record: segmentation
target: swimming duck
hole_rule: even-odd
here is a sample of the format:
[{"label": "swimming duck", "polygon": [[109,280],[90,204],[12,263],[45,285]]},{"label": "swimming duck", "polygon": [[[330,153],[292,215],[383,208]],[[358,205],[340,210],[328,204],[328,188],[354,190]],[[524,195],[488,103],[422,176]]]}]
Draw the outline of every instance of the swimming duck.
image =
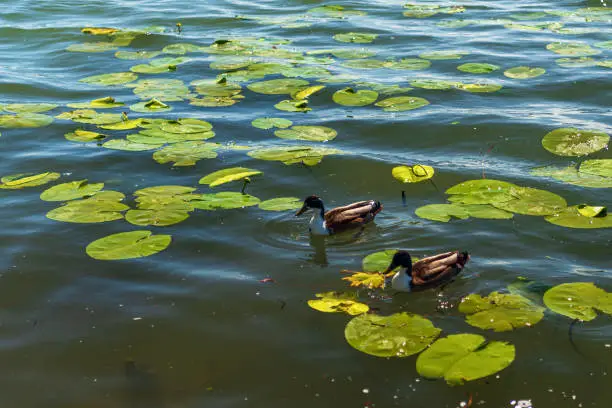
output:
[{"label": "swimming duck", "polygon": [[326,212],[322,199],[315,195],[313,195],[306,198],[301,209],[297,211],[295,215],[298,216],[309,210],[313,212],[309,227],[311,234],[316,235],[329,235],[350,229],[360,227],[373,220],[376,215],[381,211],[383,207],[379,201],[370,200],[357,202],[344,206],[334,208]]},{"label": "swimming duck", "polygon": [[422,259],[413,264],[410,254],[406,251],[400,250],[394,256],[389,266],[384,274],[388,274],[400,265],[400,270],[392,276],[392,288],[399,291],[410,291],[417,287],[427,288],[450,280],[460,273],[470,258],[467,251],[462,252],[456,251],[444,253]]}]

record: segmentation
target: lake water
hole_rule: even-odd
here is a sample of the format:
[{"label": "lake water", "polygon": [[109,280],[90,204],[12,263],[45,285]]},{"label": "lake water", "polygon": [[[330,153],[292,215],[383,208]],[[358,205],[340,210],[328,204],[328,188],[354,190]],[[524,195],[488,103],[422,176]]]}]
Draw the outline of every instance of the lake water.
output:
[{"label": "lake water", "polygon": [[[66,140],[64,135],[80,127],[120,138],[135,131],[106,131],[60,118],[44,128],[0,128],[0,174],[59,172],[62,178],[48,185],[0,192],[0,350],[1,406],[6,407],[394,407],[510,406],[529,399],[533,407],[609,407],[612,400],[612,320],[606,315],[573,326],[572,342],[567,334],[571,319],[549,311],[536,326],[498,333],[469,326],[456,306],[464,295],[502,291],[520,275],[549,286],[570,282],[591,282],[612,291],[611,229],[570,229],[546,222],[544,217],[515,214],[512,219],[453,219],[447,223],[418,218],[414,210],[423,205],[447,202],[444,190],[460,182],[484,177],[551,191],[565,198],[568,204],[612,204],[609,189],[576,186],[529,173],[534,166],[575,164],[580,158],[555,156],[542,147],[541,138],[555,128],[572,127],[612,133],[611,49],[594,45],[612,40],[612,14],[606,1],[420,2],[425,5],[464,6],[466,10],[448,9],[425,18],[405,17],[404,1],[340,1],[336,3],[358,13],[307,13],[324,3],[313,1],[96,1],[4,0],[0,26],[0,103],[57,103],[50,117],[72,109],[65,105],[110,96],[127,104],[107,112],[128,112],[129,117],[196,118],[211,122],[216,135],[211,141],[257,147],[322,143],[285,140],[250,124],[257,117],[282,117],[299,124],[333,127],[339,136],[323,145],[342,150],[345,154],[326,156],[316,167],[255,159],[242,150],[220,150],[218,156],[183,167],[154,162],[151,151],[122,151]],[[278,111],[273,105],[289,96],[254,93],[245,86],[253,82],[284,77],[276,73],[242,82],[244,99],[229,107],[190,106],[189,101],[165,101],[173,111],[142,115],[126,107],[142,100],[129,87],[89,85],[78,80],[111,72],[128,72],[133,65],[149,62],[115,58],[115,51],[157,51],[176,42],[206,47],[218,39],[259,38],[271,55],[259,60],[279,62],[274,53],[281,49],[300,54],[315,50],[354,48],[377,53],[369,58],[384,61],[411,58],[434,51],[464,50],[461,59],[434,59],[424,70],[354,68],[331,54],[312,55],[311,66],[351,76],[309,96],[309,113]],[[514,344],[517,358],[499,373],[455,387],[417,375],[415,358],[378,358],[357,351],[344,340],[344,328],[351,316],[315,312],[305,303],[319,292],[350,290],[340,270],[359,270],[364,255],[389,248],[405,248],[418,257],[456,249],[468,249],[472,257],[467,269],[445,289],[403,294],[360,291],[360,299],[383,315],[400,312],[421,314],[443,330],[442,334],[471,333]],[[126,203],[134,207],[133,192],[146,186],[175,185],[198,187],[198,192],[240,191],[240,182],[212,188],[197,183],[203,175],[232,166],[255,168],[265,173],[254,177],[246,192],[262,199],[320,194],[328,207],[371,198],[382,201],[385,209],[361,235],[343,234],[322,242],[309,240],[306,218],[254,208],[193,212],[184,222],[164,227],[139,227],[122,220],[100,223],[66,223],[48,219],[45,214],[62,203],[41,201],[40,193],[53,184],[86,179],[127,195]],[[377,106],[347,107],[333,102],[333,92],[364,82],[407,87],[418,78],[503,85],[499,91],[483,93],[416,88],[404,94],[378,96],[417,96],[431,104],[410,111],[388,112]],[[107,235],[141,229],[172,235],[172,244],[159,254],[132,260],[98,261],[85,254],[87,244]],[[162,74],[139,74],[139,79],[164,78],[183,80],[213,79],[222,72],[208,65],[228,56],[199,51],[185,54],[190,60]],[[69,52],[67,46],[112,39],[80,33],[82,27],[150,28],[127,45],[103,52]],[[567,57],[548,50],[546,44],[576,40],[594,47],[593,61],[574,67],[560,66],[557,59]],[[419,163],[435,168],[433,182],[402,184],[390,175],[394,166]],[[506,69],[524,65],[544,68],[547,73],[532,79],[515,79],[502,75]],[[372,43],[352,44],[334,41],[334,34],[362,32],[378,34]],[[456,67],[467,62],[495,64],[499,69],[487,74],[462,73]],[[592,159],[611,158],[607,148],[588,156]],[[306,77],[313,86],[321,76]]]}]

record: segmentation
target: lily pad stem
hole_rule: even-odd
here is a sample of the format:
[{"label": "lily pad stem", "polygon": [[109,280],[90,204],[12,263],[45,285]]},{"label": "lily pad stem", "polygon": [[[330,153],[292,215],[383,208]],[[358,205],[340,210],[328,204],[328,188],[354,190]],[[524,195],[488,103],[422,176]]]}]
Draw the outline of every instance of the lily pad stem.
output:
[{"label": "lily pad stem", "polygon": [[246,188],[247,186],[251,181],[249,177],[245,177],[243,180],[243,185],[241,191],[241,192],[244,196],[246,193]]}]

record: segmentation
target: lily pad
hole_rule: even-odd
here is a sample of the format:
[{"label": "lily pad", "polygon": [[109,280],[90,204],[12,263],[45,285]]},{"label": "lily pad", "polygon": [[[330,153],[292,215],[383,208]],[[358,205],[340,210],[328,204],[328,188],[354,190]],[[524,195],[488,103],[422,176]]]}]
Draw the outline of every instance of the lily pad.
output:
[{"label": "lily pad", "polygon": [[469,214],[463,206],[455,204],[429,204],[416,209],[415,213],[418,217],[431,220],[443,222],[448,222],[453,217],[460,219],[465,219],[469,218]]},{"label": "lily pad", "polygon": [[106,27],[86,27],[82,29],[81,28],[81,32],[85,34],[96,35],[105,35],[105,36],[116,33],[116,32],[120,31],[119,29]]},{"label": "lily pad", "polygon": [[196,52],[201,51],[201,47],[193,44],[185,43],[178,43],[176,44],[172,44],[164,47],[162,50],[163,53],[170,54],[182,55],[191,52]]},{"label": "lily pad", "polygon": [[163,111],[168,111],[172,110],[172,107],[159,100],[155,98],[153,98],[146,102],[141,102],[131,105],[130,106],[130,110],[143,113],[149,113]]},{"label": "lily pad", "polygon": [[59,184],[49,188],[40,194],[40,199],[44,201],[66,201],[88,197],[93,195],[99,191],[104,187],[104,183],[88,183],[86,179],[82,180]]},{"label": "lily pad", "polygon": [[417,164],[412,166],[397,166],[392,169],[392,173],[393,177],[400,181],[404,183],[415,183],[427,180],[432,178],[434,174],[434,170],[433,167],[424,165]]},{"label": "lily pad", "polygon": [[542,75],[547,71],[543,68],[524,66],[517,66],[504,71],[504,76],[514,79],[528,79],[537,77]]},{"label": "lily pad", "polygon": [[159,163],[164,164],[170,162],[174,162],[173,166],[192,166],[196,164],[196,162],[202,159],[208,159],[217,157],[216,146],[210,143],[195,141],[190,141],[173,144],[157,151],[153,155],[153,159]]},{"label": "lily pad", "polygon": [[118,49],[117,45],[112,42],[86,42],[84,43],[72,44],[66,48],[67,51],[74,52],[94,53],[110,51]]},{"label": "lily pad", "polygon": [[308,106],[308,100],[284,100],[274,105],[275,108],[282,111],[293,112],[305,112],[313,110]]},{"label": "lily pad", "polygon": [[332,97],[333,101],[340,105],[347,106],[365,106],[375,102],[378,97],[378,92],[371,90],[355,90],[349,87],[338,91],[334,93]]},{"label": "lily pad", "polygon": [[152,150],[163,146],[163,144],[152,144],[138,143],[123,139],[115,139],[105,142],[102,147],[115,150],[132,151],[143,151]]},{"label": "lily pad", "polygon": [[290,94],[300,88],[308,85],[308,81],[303,80],[299,79],[287,78],[285,79],[277,79],[259,82],[252,83],[247,86],[251,91],[263,94],[273,95],[280,94]]},{"label": "lily pad", "polygon": [[411,110],[419,108],[424,106],[429,105],[429,101],[423,98],[418,97],[404,96],[398,96],[385,99],[375,103],[375,106],[382,107],[384,111],[394,112]]},{"label": "lily pad", "polygon": [[309,141],[324,142],[335,139],[337,132],[332,128],[321,126],[294,126],[289,129],[276,130],[274,134],[278,137],[285,139]]},{"label": "lily pad", "polygon": [[120,50],[115,53],[115,57],[119,59],[128,60],[136,60],[149,59],[157,57],[162,52],[158,51],[134,51],[136,52],[130,51],[126,51]]},{"label": "lily pad", "polygon": [[233,181],[242,180],[247,177],[263,174],[262,172],[258,170],[240,167],[235,167],[216,171],[207,175],[199,180],[199,184],[206,184],[213,187]]},{"label": "lily pad", "polygon": [[566,283],[555,286],[545,292],[543,299],[546,306],[554,312],[568,317],[572,319],[578,319],[584,321],[591,321],[597,317],[597,311],[608,314],[612,314],[612,294],[596,286],[590,282],[576,282],[574,283]]},{"label": "lily pad", "polygon": [[125,219],[132,224],[142,226],[167,226],[176,224],[181,222],[188,218],[189,216],[188,212],[181,208],[176,209],[168,206],[165,206],[159,209],[133,209],[128,211],[125,215]]},{"label": "lily pad", "polygon": [[581,42],[554,42],[549,44],[545,47],[547,49],[561,55],[568,56],[587,56],[599,54],[602,51],[591,48],[587,43]]},{"label": "lily pad", "polygon": [[530,327],[539,322],[544,316],[544,308],[534,304],[528,299],[516,294],[503,294],[496,292],[492,292],[489,296],[483,297],[477,294],[471,294],[463,298],[459,306],[459,312],[463,313],[467,315],[466,320],[468,324],[483,329],[491,329],[497,332],[508,331],[523,327]]},{"label": "lily pad", "polygon": [[485,63],[466,63],[458,66],[457,68],[459,71],[476,74],[485,74],[490,73],[499,69],[500,67],[496,65]]},{"label": "lily pad", "polygon": [[343,33],[334,35],[333,37],[336,41],[348,43],[371,43],[377,38],[378,34],[370,33],[347,32],[349,33]]},{"label": "lily pad", "polygon": [[59,178],[61,174],[54,172],[43,172],[45,173],[35,174],[28,173],[22,174],[17,174],[0,177],[0,189],[18,189],[37,186],[46,184]]},{"label": "lily pad", "polygon": [[232,97],[214,97],[194,98],[190,99],[190,105],[202,107],[224,107],[231,106],[239,102],[238,94]]},{"label": "lily pad", "polygon": [[368,305],[356,301],[355,297],[348,294],[339,294],[335,292],[328,292],[326,293],[321,293],[314,295],[320,299],[308,300],[308,304],[311,308],[324,313],[333,313],[342,312],[353,316],[365,313],[369,311]]},{"label": "lily pad", "polygon": [[395,249],[390,249],[388,250],[380,251],[372,253],[366,256],[362,261],[362,267],[363,271],[368,272],[381,272],[385,271],[390,264],[394,255],[398,251]]},{"label": "lily pad", "polygon": [[342,154],[342,151],[335,149],[323,147],[297,146],[284,146],[282,147],[271,147],[259,148],[248,152],[248,155],[257,159],[273,161],[280,161],[287,165],[295,164],[299,163],[310,166],[313,166],[321,162],[321,161],[325,155]]},{"label": "lily pad", "polygon": [[404,59],[396,60],[386,61],[384,65],[387,68],[397,70],[423,70],[428,68],[431,66],[431,62],[429,60],[417,58],[402,58]]},{"label": "lily pad", "polygon": [[513,188],[517,187],[517,185],[504,181],[491,179],[479,179],[475,180],[469,180],[458,184],[446,190],[446,194],[464,194],[487,193],[495,192],[500,193],[507,193],[511,192]]},{"label": "lily pad", "polygon": [[459,50],[444,50],[442,51],[433,51],[420,54],[419,58],[431,60],[448,60],[461,59],[462,57],[470,54],[470,52]]},{"label": "lily pad", "polygon": [[113,234],[102,238],[92,242],[86,247],[86,251],[89,256],[98,260],[118,260],[139,258],[152,255],[162,251],[168,247],[171,241],[171,235],[153,235],[151,231],[141,230]]},{"label": "lily pad", "polygon": [[95,85],[109,86],[113,86],[125,84],[132,82],[138,79],[138,75],[132,72],[119,72],[115,73],[111,73],[87,77],[78,81],[82,82]]},{"label": "lily pad", "polygon": [[116,123],[122,121],[122,115],[113,113],[99,113],[94,110],[88,109],[78,109],[73,111],[65,112],[56,116],[57,120],[58,119],[72,120],[74,122],[90,124],[103,125],[107,124]]},{"label": "lily pad", "polygon": [[322,85],[317,85],[315,86],[311,86],[297,90],[291,93],[291,97],[295,100],[304,100],[308,98],[315,93],[319,92],[320,91],[326,87]]},{"label": "lily pad", "polygon": [[437,328],[428,320],[418,315],[410,315],[406,313],[398,313],[388,316],[381,316],[373,314],[363,314],[354,318],[345,327],[345,337],[348,343],[356,349],[367,354],[380,357],[406,357],[421,352],[440,334],[441,330]]},{"label": "lily pad", "polygon": [[290,127],[294,123],[287,119],[281,118],[265,117],[263,118],[257,118],[251,122],[252,126],[257,128],[264,129],[278,128],[283,129]]},{"label": "lily pad", "polygon": [[92,108],[92,109],[99,108],[112,108],[122,106],[125,104],[121,102],[117,102],[113,97],[104,97],[87,102],[83,103],[74,103],[66,105],[71,108],[81,109],[85,109]]},{"label": "lily pad", "polygon": [[492,375],[509,366],[515,360],[515,347],[510,343],[496,341],[488,342],[483,336],[465,333],[453,335],[438,340],[434,343],[417,358],[416,367],[419,374],[428,379],[443,378],[450,385],[460,385],[467,381],[474,380]]},{"label": "lily pad", "polygon": [[57,221],[75,223],[98,223],[118,220],[123,218],[123,211],[129,210],[128,206],[119,202],[125,197],[121,193],[110,191],[101,191],[89,198],[70,201],[66,204],[50,211],[46,214],[47,218]]},{"label": "lily pad", "polygon": [[302,199],[294,197],[281,197],[277,198],[266,200],[259,203],[259,208],[263,210],[270,211],[283,211],[296,210],[302,207],[303,203]]},{"label": "lily pad", "polygon": [[577,208],[579,213],[583,216],[591,218],[596,217],[603,217],[607,215],[607,208],[604,206],[591,206],[584,204],[582,205],[578,205]]},{"label": "lily pad", "polygon": [[549,191],[525,187],[519,187],[512,189],[511,193],[514,198],[513,200],[492,202],[492,205],[503,210],[525,215],[540,216],[554,214],[562,210],[567,206],[567,202],[560,196]]},{"label": "lily pad", "polygon": [[231,97],[238,94],[242,91],[242,86],[236,83],[227,81],[223,77],[223,80],[209,80],[211,79],[191,81],[191,84],[195,86],[196,92],[201,95],[207,96],[218,97]]},{"label": "lily pad", "polygon": [[612,228],[612,216],[608,215],[595,217],[587,217],[580,213],[578,206],[571,206],[546,217],[545,220],[550,223],[560,226],[570,228],[584,229],[607,228]]},{"label": "lily pad", "polygon": [[55,104],[43,103],[14,103],[0,106],[4,111],[12,113],[39,113],[48,111],[53,109],[59,106]]},{"label": "lily pad", "polygon": [[142,99],[156,99],[163,102],[184,100],[190,96],[189,89],[182,80],[165,78],[163,79],[149,79],[139,80],[138,82],[126,84],[126,87],[133,88],[133,92]]},{"label": "lily pad", "polygon": [[458,83],[454,86],[458,89],[469,92],[474,93],[488,93],[495,92],[502,89],[502,85],[494,83],[478,83],[468,84]]},{"label": "lily pad", "polygon": [[578,57],[576,58],[564,58],[556,59],[555,62],[560,66],[566,68],[583,68],[595,66],[597,65],[597,61],[590,57]]},{"label": "lily pad", "polygon": [[587,130],[572,128],[560,128],[552,131],[545,135],[542,140],[542,144],[545,149],[554,154],[561,156],[582,156],[590,154],[606,148],[611,137],[606,133],[594,130]]},{"label": "lily pad", "polygon": [[467,213],[470,217],[474,218],[489,219],[509,219],[513,218],[513,213],[508,211],[503,210],[486,204],[463,204],[462,207]]},{"label": "lily pad", "polygon": [[195,200],[191,201],[191,204],[196,208],[204,210],[230,209],[234,209],[248,207],[258,205],[260,201],[258,198],[247,194],[243,194],[239,192],[231,192],[227,191],[213,194],[202,194]]},{"label": "lily pad", "polygon": [[421,79],[415,80],[410,82],[410,85],[418,88],[434,90],[448,90],[456,87],[461,83],[454,81],[443,80],[433,79]]},{"label": "lily pad", "polygon": [[71,141],[87,143],[88,142],[98,142],[103,139],[107,137],[106,135],[96,132],[91,131],[87,131],[80,129],[76,129],[72,132],[64,135],[66,139]]},{"label": "lily pad", "polygon": [[47,126],[53,122],[53,117],[47,115],[36,113],[20,113],[13,115],[0,115],[0,127],[7,128],[35,128]]},{"label": "lily pad", "polygon": [[590,174],[605,177],[612,177],[612,159],[594,159],[592,160],[586,160],[582,162],[579,169],[580,173]]},{"label": "lily pad", "polygon": [[[581,164],[580,171],[572,165],[564,168],[560,168],[555,166],[547,166],[534,169],[530,172],[533,175],[538,176],[551,177],[557,180],[570,184],[584,187],[595,188],[612,188],[612,177],[590,173],[587,166],[583,172],[584,163],[591,162],[591,160],[587,160]],[[602,161],[609,160],[611,159],[602,159]]]},{"label": "lily pad", "polygon": [[380,69],[385,67],[386,62],[381,60],[375,59],[355,59],[353,60],[348,60],[342,63],[342,67],[343,66],[347,68],[360,69]]},{"label": "lily pad", "polygon": [[103,129],[112,130],[128,130],[136,128],[142,125],[144,119],[140,118],[134,119],[128,119],[122,118],[122,121],[98,126]]}]

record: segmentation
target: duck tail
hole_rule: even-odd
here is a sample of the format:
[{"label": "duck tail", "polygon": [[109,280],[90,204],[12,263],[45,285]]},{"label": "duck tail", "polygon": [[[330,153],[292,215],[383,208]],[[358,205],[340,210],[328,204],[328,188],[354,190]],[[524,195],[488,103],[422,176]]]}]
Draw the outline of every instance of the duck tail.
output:
[{"label": "duck tail", "polygon": [[466,265],[470,258],[469,253],[466,251],[461,251],[463,252],[459,252],[458,255],[457,264],[461,266],[462,269],[465,265]]}]

